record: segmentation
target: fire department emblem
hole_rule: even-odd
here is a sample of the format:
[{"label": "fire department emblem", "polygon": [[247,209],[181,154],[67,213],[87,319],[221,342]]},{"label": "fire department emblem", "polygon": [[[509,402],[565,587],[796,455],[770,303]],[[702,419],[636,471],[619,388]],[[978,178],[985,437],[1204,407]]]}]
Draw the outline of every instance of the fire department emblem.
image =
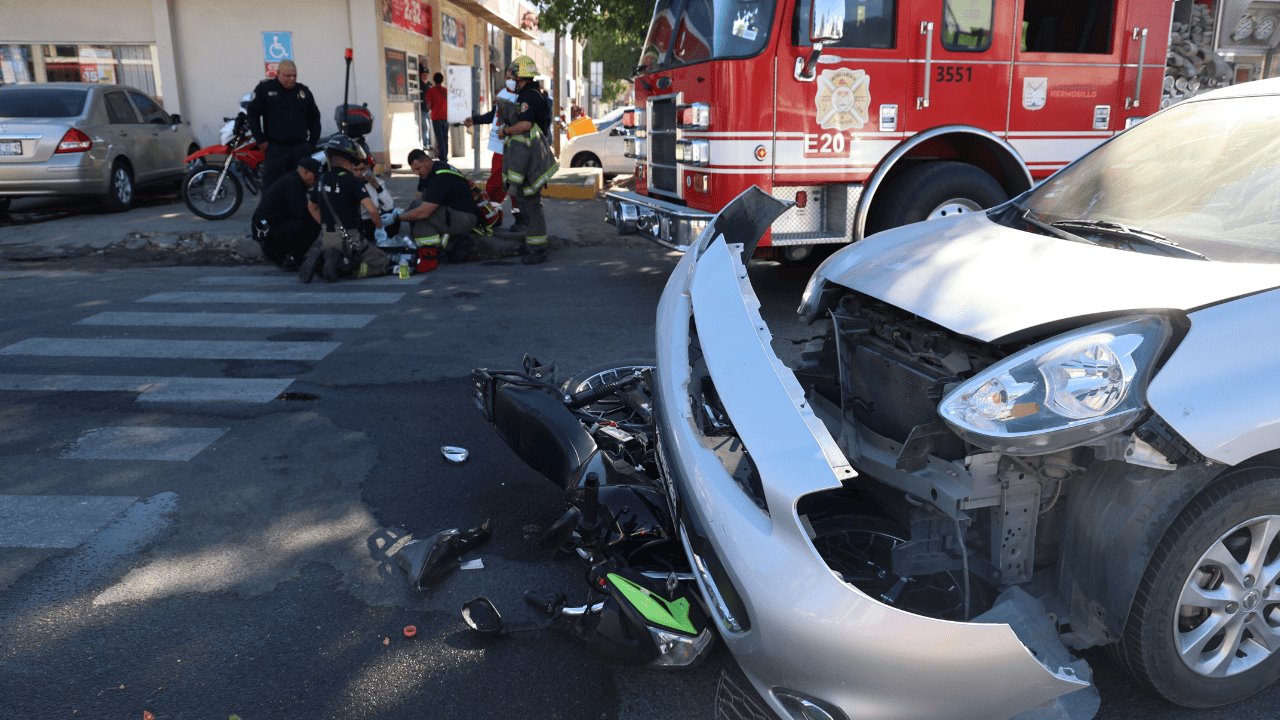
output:
[{"label": "fire department emblem", "polygon": [[869,86],[870,79],[864,70],[843,68],[822,72],[817,79],[815,101],[817,122],[820,127],[840,131],[863,128],[868,121],[871,98]]}]

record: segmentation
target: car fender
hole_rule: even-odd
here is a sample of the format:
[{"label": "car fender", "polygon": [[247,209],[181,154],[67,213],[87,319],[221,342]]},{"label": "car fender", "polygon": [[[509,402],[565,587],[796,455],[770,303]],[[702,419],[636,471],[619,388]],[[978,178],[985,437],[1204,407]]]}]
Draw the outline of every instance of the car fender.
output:
[{"label": "car fender", "polygon": [[1280,314],[1280,289],[1273,289],[1209,306],[1189,313],[1190,330],[1147,388],[1147,400],[1154,411],[1201,455],[1232,467],[1259,455],[1280,449],[1280,372],[1280,334],[1270,329]]}]

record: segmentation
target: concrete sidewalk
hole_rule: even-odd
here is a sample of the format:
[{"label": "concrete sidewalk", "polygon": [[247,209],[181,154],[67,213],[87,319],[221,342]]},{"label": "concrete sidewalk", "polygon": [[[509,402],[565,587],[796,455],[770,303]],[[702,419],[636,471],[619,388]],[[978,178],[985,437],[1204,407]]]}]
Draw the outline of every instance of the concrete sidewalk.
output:
[{"label": "concrete sidewalk", "polygon": [[[265,262],[249,233],[249,223],[259,196],[248,195],[235,214],[222,221],[210,221],[194,216],[174,192],[144,193],[135,208],[119,215],[101,212],[92,200],[56,201],[31,198],[13,202],[10,219],[0,222],[0,262],[19,262],[109,255],[140,261],[165,261],[232,264]],[[546,199],[548,226],[553,251],[557,245],[598,244],[603,237],[615,235],[612,227],[603,222],[604,206],[598,199],[573,201]],[[390,171],[387,183],[399,207],[406,207],[416,194],[417,176],[406,168]],[[499,256],[518,252],[518,242],[486,237],[479,253],[483,255]],[[481,183],[488,177],[488,167],[478,170],[463,168],[464,174]],[[581,184],[582,179],[577,172],[565,173],[567,181]]]}]

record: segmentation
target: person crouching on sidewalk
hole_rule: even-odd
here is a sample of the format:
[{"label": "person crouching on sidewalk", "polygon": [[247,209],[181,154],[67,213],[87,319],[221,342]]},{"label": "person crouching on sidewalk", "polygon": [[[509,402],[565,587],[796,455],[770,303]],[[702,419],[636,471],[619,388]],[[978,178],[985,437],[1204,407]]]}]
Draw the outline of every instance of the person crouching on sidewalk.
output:
[{"label": "person crouching on sidewalk", "polygon": [[408,154],[408,163],[420,179],[418,189],[422,198],[411,203],[407,209],[398,215],[398,220],[410,222],[411,235],[419,249],[419,260],[417,272],[430,272],[438,267],[440,253],[452,237],[454,242],[467,242],[469,234],[479,223],[480,210],[475,201],[470,183],[459,171],[443,161],[433,160],[421,149],[415,149]]},{"label": "person crouching on sidewalk", "polygon": [[319,226],[308,210],[308,196],[323,168],[318,161],[308,157],[301,160],[295,172],[287,175],[265,191],[251,221],[253,236],[266,257],[284,270],[295,271],[319,233]]},{"label": "person crouching on sidewalk", "polygon": [[376,207],[365,191],[364,183],[356,174],[355,167],[367,160],[363,148],[344,135],[333,135],[324,144],[323,149],[331,169],[321,175],[309,199],[308,211],[321,227],[320,237],[312,247],[299,269],[299,280],[308,284],[318,271],[327,282],[333,282],[345,275],[361,278],[385,274],[390,264],[387,255],[375,245],[368,243],[360,234],[360,212],[362,207],[367,211],[376,228],[374,233],[377,241],[385,241],[386,233]]}]

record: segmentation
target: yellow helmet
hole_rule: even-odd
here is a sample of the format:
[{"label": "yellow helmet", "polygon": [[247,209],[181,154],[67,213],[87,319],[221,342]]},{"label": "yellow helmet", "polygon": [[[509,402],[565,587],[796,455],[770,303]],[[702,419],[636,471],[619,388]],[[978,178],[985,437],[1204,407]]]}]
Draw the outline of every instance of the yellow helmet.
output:
[{"label": "yellow helmet", "polygon": [[535,62],[529,56],[519,56],[512,61],[511,68],[517,78],[534,78],[537,74],[537,70]]}]

